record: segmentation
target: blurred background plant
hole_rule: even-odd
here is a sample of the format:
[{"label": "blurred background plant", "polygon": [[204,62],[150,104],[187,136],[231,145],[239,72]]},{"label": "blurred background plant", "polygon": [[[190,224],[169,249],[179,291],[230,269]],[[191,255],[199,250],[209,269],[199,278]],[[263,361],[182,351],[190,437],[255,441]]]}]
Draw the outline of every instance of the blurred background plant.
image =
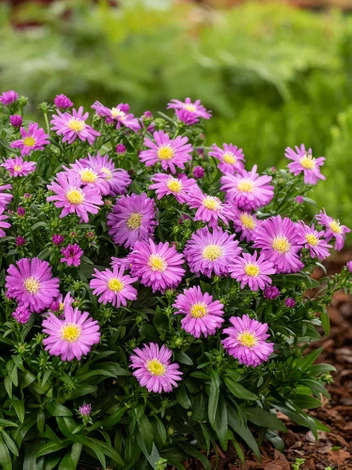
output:
[{"label": "blurred background plant", "polygon": [[76,103],[88,107],[97,99],[104,103],[128,102],[135,114],[164,108],[171,98],[199,97],[207,108],[213,109],[215,115],[206,126],[208,144],[231,142],[243,148],[249,166],[258,161],[261,168],[286,165],[284,147],[302,144],[312,148],[314,157],[325,155],[327,159],[323,172],[327,178],[326,184],[317,187],[314,196],[318,203],[351,227],[352,170],[350,153],[352,146],[352,18],[338,10],[323,10],[318,13],[304,11],[282,3],[246,2],[233,8],[220,9],[239,2],[202,2],[159,0],[92,1],[88,0],[45,1],[38,3],[27,1],[13,7],[10,2],[0,4],[0,39],[2,46],[0,61],[0,90],[16,89],[20,94],[32,96],[31,109],[34,118],[37,112],[36,106],[42,101],[52,101],[56,94],[65,93]]}]

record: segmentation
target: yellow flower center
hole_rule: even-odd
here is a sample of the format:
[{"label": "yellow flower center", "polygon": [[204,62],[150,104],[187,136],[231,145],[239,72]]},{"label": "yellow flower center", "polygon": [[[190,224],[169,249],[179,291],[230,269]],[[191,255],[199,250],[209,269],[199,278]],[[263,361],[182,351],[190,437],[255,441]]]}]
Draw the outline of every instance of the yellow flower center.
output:
[{"label": "yellow flower center", "polygon": [[80,174],[82,182],[89,183],[93,183],[97,181],[98,177],[97,173],[93,170],[88,168],[81,171]]},{"label": "yellow flower center", "polygon": [[193,104],[186,104],[184,105],[184,109],[185,109],[191,112],[196,112],[197,109],[195,105]]},{"label": "yellow flower center", "polygon": [[240,192],[252,192],[254,187],[254,185],[252,181],[248,179],[243,179],[238,183],[237,188]]},{"label": "yellow flower center", "polygon": [[153,359],[148,361],[147,360],[146,368],[151,375],[156,376],[161,376],[165,375],[167,369],[165,365],[164,365],[157,359]]},{"label": "yellow flower center", "polygon": [[36,141],[36,139],[30,136],[31,137],[27,137],[23,139],[23,143],[25,146],[32,147],[35,145]]},{"label": "yellow flower center", "polygon": [[142,221],[142,215],[139,213],[132,213],[129,217],[127,222],[127,226],[129,229],[130,230],[134,230],[138,229],[141,225]]},{"label": "yellow flower center", "polygon": [[81,334],[81,327],[75,324],[67,324],[62,327],[61,332],[61,339],[70,343],[74,343],[80,338]]},{"label": "yellow flower center", "polygon": [[167,268],[167,264],[164,258],[161,256],[157,254],[152,254],[149,258],[148,266],[149,265],[151,267],[152,271],[156,271],[163,272]]},{"label": "yellow flower center", "polygon": [[251,333],[248,331],[243,331],[245,332],[241,333],[237,336],[237,340],[239,341],[242,346],[247,346],[245,347],[251,348],[257,345],[258,341],[255,335]]},{"label": "yellow flower center", "polygon": [[38,280],[37,280],[33,277],[28,277],[24,282],[24,286],[28,293],[29,292],[31,294],[38,294],[38,293],[40,289],[40,284]]},{"label": "yellow flower center", "polygon": [[306,237],[305,237],[308,243],[313,246],[316,246],[319,242],[318,238],[313,234],[307,234]]},{"label": "yellow flower center", "polygon": [[342,229],[341,228],[340,224],[336,221],[334,219],[329,225],[329,227],[333,233],[335,233],[340,234]]},{"label": "yellow flower center", "polygon": [[203,258],[213,261],[217,260],[218,258],[222,256],[222,248],[216,245],[208,245],[208,246],[204,248],[203,253],[202,251]]},{"label": "yellow flower center", "polygon": [[223,160],[225,163],[232,164],[232,165],[236,163],[237,159],[236,158],[232,152],[225,152],[223,155]]},{"label": "yellow flower center", "polygon": [[206,208],[210,210],[217,211],[221,208],[221,202],[218,198],[210,196],[206,196],[204,200],[202,201],[202,205]]},{"label": "yellow flower center", "polygon": [[118,109],[115,107],[114,106],[111,110],[111,114],[113,118],[117,118],[118,116],[121,120],[125,119],[126,115],[124,112],[119,109]]},{"label": "yellow flower center", "polygon": [[246,274],[249,276],[253,277],[257,277],[260,273],[260,270],[258,266],[254,264],[246,264],[244,269]]},{"label": "yellow flower center", "polygon": [[112,177],[112,173],[108,168],[104,167],[103,167],[99,170],[102,172],[106,175],[106,177],[105,175],[106,180],[110,180]]},{"label": "yellow flower center", "polygon": [[202,318],[208,314],[208,310],[207,305],[203,302],[199,303],[196,303],[192,305],[190,312],[192,317],[197,318]]},{"label": "yellow flower center", "polygon": [[82,204],[84,201],[84,195],[81,189],[71,189],[67,191],[66,196],[67,200],[72,204]]},{"label": "yellow flower center", "polygon": [[177,193],[179,193],[182,189],[183,188],[182,183],[180,180],[174,178],[170,178],[167,183],[167,186],[170,191]]},{"label": "yellow flower center", "polygon": [[290,249],[291,245],[286,237],[275,237],[272,243],[272,248],[280,253],[287,253]]},{"label": "yellow flower center", "polygon": [[124,283],[122,282],[117,278],[111,278],[108,282],[108,287],[110,291],[117,292],[117,293],[124,289]]},{"label": "yellow flower center", "polygon": [[175,153],[173,148],[169,145],[165,145],[160,147],[157,152],[158,158],[161,160],[170,160],[173,158],[174,154]]},{"label": "yellow flower center", "polygon": [[309,154],[305,154],[304,157],[301,158],[300,161],[301,166],[306,169],[313,169],[315,166],[315,159]]},{"label": "yellow flower center", "polygon": [[84,129],[86,125],[83,120],[72,118],[67,124],[69,128],[73,131],[78,133]]},{"label": "yellow flower center", "polygon": [[246,213],[244,213],[240,215],[240,219],[242,223],[243,227],[248,228],[246,229],[254,230],[257,224],[252,216]]},{"label": "yellow flower center", "polygon": [[14,167],[14,171],[18,172],[22,170],[22,166],[20,165],[15,165]]}]

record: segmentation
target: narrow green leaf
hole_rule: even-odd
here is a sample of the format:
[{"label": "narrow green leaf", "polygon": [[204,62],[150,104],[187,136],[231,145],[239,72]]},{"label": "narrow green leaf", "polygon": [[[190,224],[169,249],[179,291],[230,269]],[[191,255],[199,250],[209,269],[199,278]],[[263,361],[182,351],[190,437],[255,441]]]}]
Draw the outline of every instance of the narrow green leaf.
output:
[{"label": "narrow green leaf", "polygon": [[4,442],[2,437],[0,435],[0,460],[3,470],[12,470],[12,463],[10,454],[8,448]]},{"label": "narrow green leaf", "polygon": [[220,391],[219,386],[220,388],[220,381],[218,373],[216,371],[212,371],[211,374],[211,379],[209,396],[208,407],[208,413],[209,421],[213,429],[215,430],[215,421],[217,410]]},{"label": "narrow green leaf", "polygon": [[225,376],[224,381],[229,391],[237,398],[245,400],[257,400],[258,396],[254,394],[241,385],[241,384],[234,382],[230,379],[226,377]]},{"label": "narrow green leaf", "polygon": [[258,426],[262,427],[266,427],[270,429],[276,429],[283,432],[287,432],[287,429],[283,422],[274,414],[267,411],[259,407],[253,408],[247,408],[243,410],[248,420]]}]

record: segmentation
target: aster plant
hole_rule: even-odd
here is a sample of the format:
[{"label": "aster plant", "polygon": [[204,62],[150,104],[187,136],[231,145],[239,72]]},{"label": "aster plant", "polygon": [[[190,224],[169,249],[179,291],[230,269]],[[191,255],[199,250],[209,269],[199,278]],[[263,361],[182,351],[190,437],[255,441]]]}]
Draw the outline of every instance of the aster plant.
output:
[{"label": "aster plant", "polygon": [[260,458],[259,446],[265,438],[281,450],[284,445],[279,433],[287,431],[277,412],[310,429],[315,436],[328,429],[309,414],[309,409],[319,407],[334,368],[325,364],[315,364],[321,350],[305,351],[311,342],[330,331],[326,308],[336,290],[351,288],[351,262],[338,274],[318,280],[310,275],[334,250],[342,250],[349,229],[322,209],[312,220],[303,209],[313,201],[306,194],[324,175],[324,157],[314,158],[304,145],[286,149],[288,168],[280,170],[251,168],[246,162],[245,149],[221,141],[205,146],[203,121],[212,117],[198,99],[170,100],[168,113],[154,117],[148,110],[140,118],[124,103],[108,107],[97,101],[86,111],[61,93],[49,103],[41,103],[45,126],[23,119],[27,99],[10,90],[0,95],[1,144],[0,185],[0,309],[1,348],[0,439],[1,463],[4,469],[36,469],[114,468],[118,470],[164,468],[168,465],[184,470],[187,457],[199,459],[206,470],[211,468],[206,455],[213,449],[233,447],[241,460],[248,450]]}]

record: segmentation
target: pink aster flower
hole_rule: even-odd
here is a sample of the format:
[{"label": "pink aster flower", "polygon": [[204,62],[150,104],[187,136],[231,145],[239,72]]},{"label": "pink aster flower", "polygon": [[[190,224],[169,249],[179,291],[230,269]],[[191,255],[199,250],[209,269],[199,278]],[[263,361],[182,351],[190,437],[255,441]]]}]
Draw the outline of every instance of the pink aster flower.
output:
[{"label": "pink aster flower", "polygon": [[103,105],[97,100],[91,107],[95,110],[98,115],[102,117],[105,117],[108,124],[116,122],[116,129],[118,129],[122,126],[129,128],[136,132],[140,129],[140,125],[137,118],[135,118],[133,114],[129,113],[129,106],[122,103],[110,109]]},{"label": "pink aster flower", "polygon": [[27,307],[22,306],[18,306],[14,312],[13,311],[12,316],[18,323],[25,324],[29,321],[31,314]]},{"label": "pink aster flower", "polygon": [[230,266],[231,277],[241,283],[241,289],[243,289],[247,284],[252,291],[262,290],[268,285],[272,283],[272,281],[269,275],[275,274],[275,267],[270,261],[266,261],[266,256],[263,254],[258,257],[258,253],[256,252],[252,255],[248,253],[242,253],[242,256],[234,260],[234,261]]},{"label": "pink aster flower", "polygon": [[224,321],[223,317],[224,313],[223,309],[224,305],[217,300],[215,302],[212,296],[207,293],[203,294],[199,286],[188,289],[185,289],[182,294],[178,295],[173,306],[176,310],[175,314],[182,314],[186,316],[181,321],[182,328],[196,338],[199,338],[203,333],[206,338],[209,335],[215,335],[217,327],[219,329]]},{"label": "pink aster flower", "polygon": [[185,124],[189,126],[199,122],[199,118],[195,112],[188,111],[187,109],[177,109],[176,108],[175,113],[178,119]]},{"label": "pink aster flower", "polygon": [[88,186],[96,189],[96,191],[102,195],[110,195],[110,186],[106,179],[106,175],[102,172],[98,170],[92,168],[85,165],[82,160],[77,160],[76,162],[70,165],[70,169],[64,166],[62,167],[67,173],[71,171],[77,173],[80,178],[82,186]]},{"label": "pink aster flower", "polygon": [[182,373],[179,369],[179,365],[170,361],[172,355],[172,351],[163,345],[160,349],[157,343],[150,343],[149,345],[144,344],[143,349],[135,348],[132,355],[130,357],[131,363],[130,367],[134,370],[133,374],[139,382],[140,386],[144,387],[145,386],[149,392],[159,393],[164,392],[168,393],[172,391],[173,388],[178,386],[177,382],[181,380]]},{"label": "pink aster flower", "polygon": [[78,138],[83,141],[88,141],[89,145],[93,145],[95,138],[102,135],[84,122],[88,119],[89,114],[87,111],[85,114],[82,105],[77,112],[74,108],[71,114],[67,112],[63,113],[57,110],[58,115],[53,115],[51,122],[54,126],[50,129],[56,132],[57,135],[63,135],[62,141],[71,144]]},{"label": "pink aster flower", "polygon": [[221,177],[221,190],[226,191],[226,199],[234,203],[238,207],[247,211],[255,210],[268,204],[272,199],[274,195],[274,187],[268,184],[272,179],[273,177],[264,175],[260,177],[258,173],[256,173],[257,167],[255,164],[250,172],[244,170],[237,174],[227,174]]},{"label": "pink aster flower", "polygon": [[92,408],[91,404],[85,404],[79,407],[79,412],[81,416],[89,416],[91,413]]},{"label": "pink aster flower", "polygon": [[231,207],[229,204],[225,204],[217,197],[208,195],[203,193],[198,186],[193,186],[187,196],[187,205],[192,209],[197,209],[194,219],[196,221],[201,221],[208,224],[211,227],[215,227],[219,224],[219,219],[226,225],[228,225],[228,220],[232,214]]},{"label": "pink aster flower", "polygon": [[182,266],[185,262],[182,254],[178,253],[174,247],[170,246],[168,242],[156,244],[150,238],[147,242],[143,241],[138,241],[133,245],[133,250],[127,257],[132,275],[138,277],[140,281],[143,285],[152,287],[153,292],[160,291],[164,293],[166,289],[172,289],[177,287],[185,274],[185,270]]},{"label": "pink aster flower", "polygon": [[301,147],[295,146],[296,151],[287,146],[285,156],[289,159],[294,161],[288,165],[289,171],[296,176],[302,172],[304,173],[304,183],[314,185],[318,182],[319,179],[325,180],[327,178],[320,173],[320,167],[324,165],[325,157],[313,158],[312,155],[312,149],[305,150],[305,145],[301,144]]},{"label": "pink aster flower", "polygon": [[143,144],[150,149],[148,150],[142,151],[139,155],[140,160],[146,164],[146,166],[151,166],[159,162],[160,162],[163,169],[165,171],[169,169],[172,173],[176,173],[176,167],[184,169],[184,163],[192,159],[190,153],[194,150],[189,142],[188,144],[188,138],[179,136],[172,140],[163,130],[154,132],[153,137],[154,135],[155,143],[146,137]]},{"label": "pink aster flower", "polygon": [[275,286],[269,286],[264,290],[263,297],[266,299],[274,300],[280,296],[280,290]]},{"label": "pink aster flower", "polygon": [[255,233],[255,239],[254,248],[262,248],[262,254],[266,255],[266,259],[274,264],[277,273],[288,273],[297,272],[304,267],[298,255],[302,247],[302,243],[295,223],[288,218],[281,218],[281,216],[275,216],[262,221]]},{"label": "pink aster flower", "polygon": [[55,207],[63,209],[60,215],[60,219],[71,213],[75,213],[79,216],[81,221],[88,223],[89,220],[88,213],[97,214],[99,209],[98,206],[103,205],[104,204],[100,194],[98,193],[96,189],[88,186],[81,188],[81,178],[76,172],[61,172],[56,175],[56,182],[52,182],[52,184],[47,186],[47,188],[57,194],[47,198],[47,202],[55,201]]},{"label": "pink aster flower", "polygon": [[78,309],[65,304],[64,311],[64,318],[60,319],[51,312],[49,312],[47,318],[42,322],[43,332],[49,336],[42,341],[50,355],[61,356],[61,360],[66,361],[70,361],[75,358],[79,360],[85,355],[90,352],[92,345],[99,343],[100,339],[99,326],[98,322],[92,319],[87,312],[81,313]]},{"label": "pink aster flower", "polygon": [[196,184],[195,180],[184,175],[179,175],[175,177],[162,173],[157,173],[150,178],[155,183],[151,185],[150,184],[149,189],[155,190],[157,195],[157,199],[160,199],[165,196],[169,195],[173,195],[179,203],[183,204],[187,200],[187,195],[191,188],[193,188]]},{"label": "pink aster flower", "polygon": [[16,262],[16,266],[11,264],[7,271],[6,281],[7,297],[18,301],[20,306],[24,306],[32,312],[40,312],[49,307],[54,299],[59,295],[59,279],[52,277],[51,268],[48,262],[39,260],[38,258],[28,259],[30,258],[23,258]]},{"label": "pink aster flower", "polygon": [[203,178],[205,173],[205,170],[200,166],[196,166],[193,170],[193,174],[194,178],[199,179]]},{"label": "pink aster flower", "polygon": [[6,190],[11,189],[12,189],[12,185],[8,184],[6,185],[0,186],[0,209],[1,207],[5,208],[9,203],[13,197],[13,195],[5,192]]},{"label": "pink aster flower", "polygon": [[4,159],[4,163],[0,165],[8,170],[11,176],[16,177],[26,176],[34,172],[36,168],[36,162],[29,162],[25,161],[20,157],[16,156],[15,158]]},{"label": "pink aster flower", "polygon": [[29,155],[31,151],[44,150],[44,146],[50,143],[48,139],[49,135],[45,133],[44,129],[40,128],[37,123],[30,123],[28,127],[28,131],[24,130],[26,129],[21,126],[20,131],[22,138],[13,142],[10,144],[11,148],[17,148],[21,149],[21,155],[24,156]]},{"label": "pink aster flower", "polygon": [[52,237],[52,241],[56,246],[60,246],[63,242],[65,239],[66,238],[62,235],[58,234],[54,234]]},{"label": "pink aster flower", "polygon": [[0,103],[5,106],[8,106],[12,104],[16,101],[18,100],[19,95],[13,90],[9,90],[11,91],[3,92],[0,96]]},{"label": "pink aster flower", "polygon": [[222,341],[224,347],[231,356],[238,360],[240,364],[256,367],[266,361],[273,352],[274,348],[274,343],[269,343],[265,341],[271,335],[267,334],[268,328],[268,324],[263,324],[255,320],[250,319],[248,315],[244,315],[243,317],[231,317],[230,321],[233,326],[225,329],[222,331],[229,336]]},{"label": "pink aster flower", "polygon": [[232,219],[234,226],[236,232],[240,233],[240,241],[244,240],[248,243],[252,241],[255,233],[256,228],[257,228],[261,221],[258,220],[255,215],[249,212],[237,210],[233,210],[233,215]]},{"label": "pink aster flower", "polygon": [[9,119],[12,126],[16,128],[21,126],[23,122],[23,120],[21,116],[19,115],[11,115]]},{"label": "pink aster flower", "polygon": [[112,270],[108,269],[101,271],[95,269],[92,277],[95,278],[90,281],[90,287],[93,291],[93,295],[100,296],[98,300],[102,304],[110,303],[118,308],[122,305],[126,306],[128,300],[133,301],[137,299],[137,291],[131,284],[137,281],[137,278],[133,278],[128,275],[124,275],[125,268],[122,266],[119,268],[115,266]]},{"label": "pink aster flower", "polygon": [[218,167],[222,173],[229,173],[233,175],[238,172],[242,172],[245,168],[244,167],[244,154],[241,148],[236,147],[232,144],[223,144],[223,149],[219,148],[216,144],[212,144],[210,153],[208,154],[220,161]]},{"label": "pink aster flower", "polygon": [[285,306],[289,308],[293,308],[296,304],[295,300],[292,298],[288,297],[287,299],[286,297],[284,304],[285,302]]},{"label": "pink aster flower", "polygon": [[121,144],[116,145],[115,150],[118,155],[122,155],[121,156],[126,154],[127,149],[126,149],[125,145],[124,145],[120,143]]},{"label": "pink aster flower", "polygon": [[346,264],[346,268],[347,266],[348,271],[352,273],[352,259],[350,262],[349,260]]},{"label": "pink aster flower", "polygon": [[107,218],[107,224],[109,228],[109,234],[117,245],[124,246],[127,248],[133,247],[136,241],[147,241],[154,233],[155,227],[157,223],[155,219],[155,204],[154,200],[147,197],[144,192],[140,195],[133,194],[120,197],[117,201],[112,211]]},{"label": "pink aster flower", "polygon": [[54,103],[57,108],[64,109],[68,109],[73,106],[73,102],[66,96],[63,94],[59,94],[61,95],[57,95],[54,100]]},{"label": "pink aster flower", "polygon": [[314,223],[311,228],[301,221],[296,224],[298,234],[300,238],[300,241],[304,247],[308,249],[312,258],[316,257],[322,261],[330,255],[329,249],[333,247],[327,243],[324,237],[325,233],[324,231],[317,232],[314,228]]},{"label": "pink aster flower", "polygon": [[210,278],[213,273],[218,276],[223,276],[229,274],[229,263],[240,254],[242,250],[238,245],[238,241],[234,240],[235,236],[225,231],[218,227],[214,228],[211,233],[206,226],[196,231],[188,241],[184,253],[191,271],[197,275],[203,274]]},{"label": "pink aster flower", "polygon": [[326,228],[325,233],[325,238],[328,243],[334,236],[335,240],[334,249],[339,251],[343,248],[346,238],[346,234],[350,232],[349,228],[341,224],[340,224],[339,220],[334,219],[326,214],[325,209],[319,212],[319,214],[315,216],[316,220],[323,226]]},{"label": "pink aster flower", "polygon": [[26,244],[26,239],[24,237],[20,236],[18,236],[17,238],[16,236],[15,243],[17,247],[22,246]]},{"label": "pink aster flower", "polygon": [[59,296],[51,305],[50,307],[50,311],[63,314],[64,310],[66,306],[70,306],[73,304],[74,300],[70,293],[67,293],[65,297],[61,294]]},{"label": "pink aster flower", "polygon": [[61,263],[65,263],[69,266],[74,266],[76,267],[80,265],[81,261],[81,256],[82,256],[84,252],[83,251],[78,244],[71,244],[66,247],[61,249],[61,253],[63,254],[63,258],[59,259]]},{"label": "pink aster flower", "polygon": [[0,238],[2,238],[6,236],[6,234],[3,229],[5,228],[6,229],[11,227],[11,224],[4,221],[9,218],[5,215],[3,215],[5,208],[0,206]]},{"label": "pink aster flower", "polygon": [[200,117],[204,119],[210,119],[211,117],[211,111],[207,111],[204,106],[200,105],[201,101],[197,99],[193,104],[190,98],[189,97],[185,99],[185,102],[176,99],[172,99],[170,103],[168,103],[167,109],[173,109],[180,110],[184,109],[198,117]]}]

